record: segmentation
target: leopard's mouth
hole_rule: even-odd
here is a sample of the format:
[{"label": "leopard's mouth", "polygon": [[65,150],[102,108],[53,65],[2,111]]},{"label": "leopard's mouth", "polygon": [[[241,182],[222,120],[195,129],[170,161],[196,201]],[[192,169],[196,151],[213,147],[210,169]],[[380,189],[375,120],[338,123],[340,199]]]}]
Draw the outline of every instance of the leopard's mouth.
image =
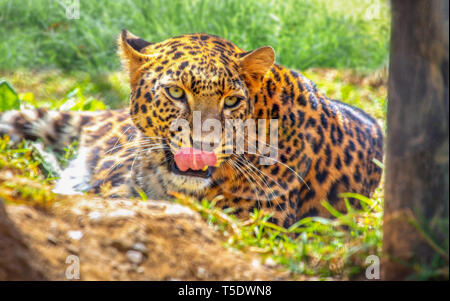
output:
[{"label": "leopard's mouth", "polygon": [[186,176],[204,178],[210,178],[215,168],[210,166],[205,170],[195,170],[187,169],[189,170],[182,172],[184,171],[179,170],[174,160],[173,159],[170,165],[170,171],[175,174]]},{"label": "leopard's mouth", "polygon": [[206,179],[211,178],[212,175],[216,168],[216,167],[212,166],[208,166],[208,168],[204,170],[195,170],[189,169],[185,171],[181,171],[177,166],[175,162],[174,157],[171,151],[166,149],[165,151],[166,159],[168,166],[168,170],[174,174],[179,175],[191,177],[194,177]]}]

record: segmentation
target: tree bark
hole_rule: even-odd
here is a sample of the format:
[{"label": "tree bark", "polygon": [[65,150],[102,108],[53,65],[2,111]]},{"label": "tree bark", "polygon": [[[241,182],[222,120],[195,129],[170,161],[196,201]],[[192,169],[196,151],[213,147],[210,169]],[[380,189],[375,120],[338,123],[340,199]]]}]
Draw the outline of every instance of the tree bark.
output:
[{"label": "tree bark", "polygon": [[387,141],[383,257],[381,266],[383,280],[405,280],[422,273],[418,267],[428,267],[432,269],[432,262],[444,267],[448,276],[448,235],[449,199],[449,141],[448,54],[449,4],[448,0],[392,0],[392,11],[391,43],[388,94],[388,121]]}]

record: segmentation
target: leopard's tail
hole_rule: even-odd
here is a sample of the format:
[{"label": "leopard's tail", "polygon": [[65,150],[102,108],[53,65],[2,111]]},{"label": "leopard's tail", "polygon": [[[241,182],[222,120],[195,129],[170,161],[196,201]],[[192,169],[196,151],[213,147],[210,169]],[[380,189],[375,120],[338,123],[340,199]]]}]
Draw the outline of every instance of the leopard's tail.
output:
[{"label": "leopard's tail", "polygon": [[51,146],[56,150],[61,150],[70,144],[75,140],[79,138],[82,127],[91,122],[95,116],[94,112],[60,111],[53,111],[42,108],[34,109],[16,111],[7,111],[0,114],[0,137],[6,134],[10,137],[13,142],[20,142],[22,139],[33,140],[41,139],[45,145]]}]

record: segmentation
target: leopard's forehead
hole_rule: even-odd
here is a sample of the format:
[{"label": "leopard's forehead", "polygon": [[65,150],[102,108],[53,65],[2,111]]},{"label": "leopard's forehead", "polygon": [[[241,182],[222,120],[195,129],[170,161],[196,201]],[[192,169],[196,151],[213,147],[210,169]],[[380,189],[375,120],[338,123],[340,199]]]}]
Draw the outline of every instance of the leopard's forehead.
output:
[{"label": "leopard's forehead", "polygon": [[167,39],[159,43],[155,43],[150,45],[143,50],[144,53],[152,57],[153,64],[151,68],[156,74],[161,82],[176,80],[181,82],[195,93],[216,87],[225,89],[225,86],[233,86],[233,88],[239,88],[242,84],[239,80],[238,66],[239,58],[246,52],[241,49],[229,41],[217,36],[206,34],[189,34]]},{"label": "leopard's forehead", "polygon": [[170,38],[158,43],[151,44],[144,52],[157,52],[161,55],[169,56],[173,60],[177,60],[181,57],[185,56],[194,57],[204,57],[205,59],[214,57],[217,60],[225,64],[229,63],[229,57],[235,57],[244,52],[244,51],[235,45],[233,43],[218,36],[207,34],[200,34],[188,34]]}]

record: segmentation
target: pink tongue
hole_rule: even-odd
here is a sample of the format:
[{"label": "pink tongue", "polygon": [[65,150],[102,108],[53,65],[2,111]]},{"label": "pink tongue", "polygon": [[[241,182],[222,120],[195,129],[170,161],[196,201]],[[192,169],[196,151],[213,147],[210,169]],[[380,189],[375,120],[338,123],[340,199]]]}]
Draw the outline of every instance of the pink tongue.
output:
[{"label": "pink tongue", "polygon": [[214,152],[208,152],[196,149],[186,147],[181,149],[175,154],[174,158],[177,166],[179,170],[185,172],[190,168],[192,170],[201,170],[205,166],[213,166],[217,163],[217,158]]}]

